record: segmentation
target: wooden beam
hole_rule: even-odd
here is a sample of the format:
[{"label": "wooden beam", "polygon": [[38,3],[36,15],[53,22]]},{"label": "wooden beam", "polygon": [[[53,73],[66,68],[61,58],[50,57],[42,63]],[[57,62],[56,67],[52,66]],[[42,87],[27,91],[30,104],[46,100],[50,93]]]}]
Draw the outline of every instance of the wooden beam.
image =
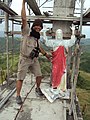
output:
[{"label": "wooden beam", "polygon": [[[44,23],[53,23],[53,21],[73,21],[71,22],[75,21],[77,22],[75,23],[79,25],[80,23],[80,17],[64,17],[54,16],[50,16],[46,17],[45,15],[41,15],[39,16],[27,16],[28,23],[29,22],[33,22],[34,20],[39,18],[43,20]],[[21,22],[21,16],[17,15],[13,16],[9,16],[9,20],[12,20],[17,22]],[[87,27],[87,22],[90,22],[90,18],[83,18],[83,25],[86,25]],[[5,19],[5,17],[6,16],[2,15],[1,14],[0,19]]]},{"label": "wooden beam", "polygon": [[37,15],[41,15],[41,13],[37,4],[36,0],[26,0],[27,3],[30,7],[36,16]]},{"label": "wooden beam", "polygon": [[90,7],[83,15],[84,18],[90,18]]},{"label": "wooden beam", "polygon": [[[27,20],[30,20],[28,19],[33,20],[34,20],[39,18],[43,20],[47,20],[50,21],[48,20],[55,21],[79,21],[80,19],[80,17],[66,17],[54,16],[50,16],[46,17],[45,15],[38,15],[36,16],[27,16]],[[9,16],[9,19],[14,19],[12,20],[16,19],[17,21],[17,19],[20,20],[21,20],[21,16],[15,15],[17,16]]]},{"label": "wooden beam", "polygon": [[8,6],[4,3],[0,1],[0,9],[1,9],[12,16],[19,15],[10,8],[8,7],[10,6]]}]

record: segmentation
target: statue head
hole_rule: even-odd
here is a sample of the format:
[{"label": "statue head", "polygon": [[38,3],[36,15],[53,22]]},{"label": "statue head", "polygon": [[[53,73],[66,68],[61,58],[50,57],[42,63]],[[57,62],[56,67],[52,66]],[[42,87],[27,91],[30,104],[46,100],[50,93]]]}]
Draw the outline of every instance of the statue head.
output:
[{"label": "statue head", "polygon": [[61,29],[57,29],[56,32],[56,39],[58,40],[59,39],[63,39],[63,33]]}]

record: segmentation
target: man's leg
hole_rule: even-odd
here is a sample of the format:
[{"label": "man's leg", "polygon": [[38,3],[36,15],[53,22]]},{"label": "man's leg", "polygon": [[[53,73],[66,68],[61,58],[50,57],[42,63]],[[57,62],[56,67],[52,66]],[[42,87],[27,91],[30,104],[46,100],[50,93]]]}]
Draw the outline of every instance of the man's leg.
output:
[{"label": "man's leg", "polygon": [[41,81],[42,79],[42,75],[40,65],[38,60],[36,60],[32,66],[30,68],[31,72],[36,76],[36,86],[35,91],[37,96],[43,96],[43,94],[40,88]]},{"label": "man's leg", "polygon": [[37,76],[36,79],[36,86],[35,90],[36,94],[38,97],[43,96],[43,94],[40,88],[41,80],[42,80],[42,76]]},{"label": "man's leg", "polygon": [[37,76],[36,79],[36,84],[37,88],[39,88],[41,83],[42,77],[43,76]]},{"label": "man's leg", "polygon": [[21,80],[17,80],[16,85],[16,90],[17,94],[16,92],[17,95],[16,100],[17,104],[22,104],[22,100],[20,94],[22,86],[23,81]]},{"label": "man's leg", "polygon": [[21,80],[17,80],[16,84],[17,96],[20,96],[20,94],[22,86],[23,81]]},{"label": "man's leg", "polygon": [[16,98],[16,102],[19,104],[23,103],[22,102],[22,100],[20,94],[22,86],[23,80],[24,80],[28,69],[29,63],[27,59],[23,59],[25,58],[20,56],[19,62],[18,65],[17,80],[16,83],[16,93],[17,91],[16,95],[17,94]]}]

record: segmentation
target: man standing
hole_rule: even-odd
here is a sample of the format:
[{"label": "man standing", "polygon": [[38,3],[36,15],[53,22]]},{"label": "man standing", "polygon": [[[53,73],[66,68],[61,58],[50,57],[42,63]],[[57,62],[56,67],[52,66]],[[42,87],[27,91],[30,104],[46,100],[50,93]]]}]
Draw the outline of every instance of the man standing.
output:
[{"label": "man standing", "polygon": [[39,62],[38,59],[39,51],[49,59],[50,57],[43,49],[40,45],[39,46],[38,40],[40,37],[40,32],[42,28],[43,30],[43,25],[41,20],[40,19],[36,19],[33,24],[31,28],[31,32],[29,32],[29,27],[27,23],[26,15],[25,4],[25,0],[23,0],[22,5],[21,15],[22,19],[22,28],[21,26],[22,32],[22,39],[20,51],[20,56],[18,66],[17,80],[16,87],[17,92],[16,101],[18,104],[22,104],[22,100],[20,95],[21,87],[22,89],[22,84],[28,70],[28,67],[32,73],[36,76],[36,86],[35,91],[38,96],[43,96],[42,92],[41,91],[40,87],[42,76],[42,75]]}]

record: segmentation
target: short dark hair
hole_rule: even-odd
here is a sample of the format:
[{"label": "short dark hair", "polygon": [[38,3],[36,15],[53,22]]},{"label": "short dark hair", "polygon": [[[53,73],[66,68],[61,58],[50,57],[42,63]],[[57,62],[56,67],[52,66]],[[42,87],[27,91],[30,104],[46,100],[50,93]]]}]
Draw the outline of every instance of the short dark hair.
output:
[{"label": "short dark hair", "polygon": [[43,23],[41,19],[35,19],[35,21],[33,23],[32,28],[35,26],[40,26],[42,30],[43,28]]}]

